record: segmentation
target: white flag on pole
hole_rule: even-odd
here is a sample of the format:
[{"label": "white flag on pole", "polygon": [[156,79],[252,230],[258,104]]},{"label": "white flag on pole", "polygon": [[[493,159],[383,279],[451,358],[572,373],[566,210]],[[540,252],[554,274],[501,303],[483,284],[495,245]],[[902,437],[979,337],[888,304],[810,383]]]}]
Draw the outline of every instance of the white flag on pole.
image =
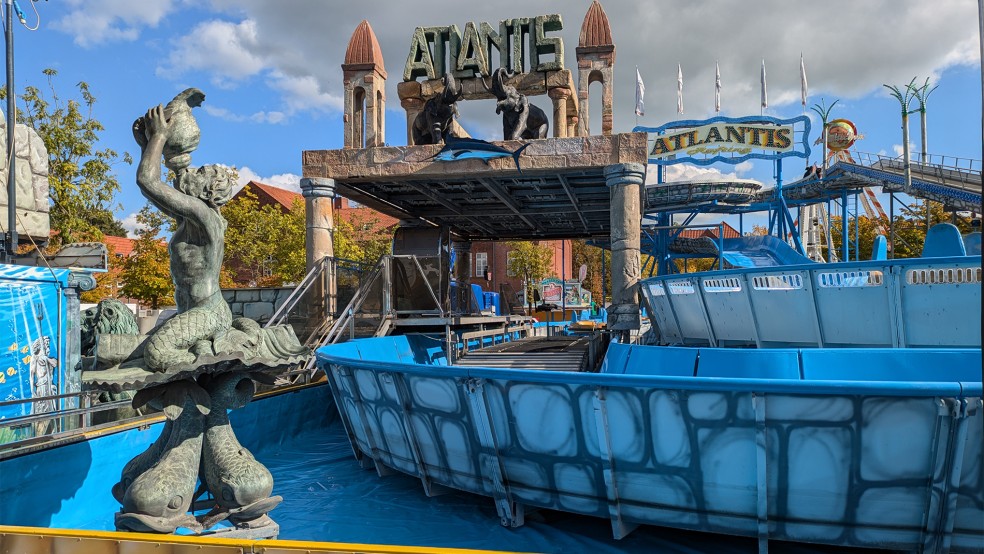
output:
[{"label": "white flag on pole", "polygon": [[636,71],[637,75],[636,92],[636,101],[635,114],[638,116],[644,116],[644,100],[645,86],[637,66]]},{"label": "white flag on pole", "polygon": [[678,63],[677,88],[677,108],[678,114],[684,114],[683,93],[683,85],[682,66]]},{"label": "white flag on pole", "polygon": [[721,83],[719,67],[718,63],[716,61],[715,76],[715,96],[714,98],[715,112],[721,112],[721,100],[720,96],[721,92]]},{"label": "white flag on pole", "polygon": [[766,79],[766,71],[765,62],[763,58],[761,69],[761,108],[767,108],[768,106],[767,90]]},{"label": "white flag on pole", "polygon": [[800,67],[801,95],[801,104],[805,107],[807,103],[808,91],[808,86],[805,65],[802,52],[801,54]]}]

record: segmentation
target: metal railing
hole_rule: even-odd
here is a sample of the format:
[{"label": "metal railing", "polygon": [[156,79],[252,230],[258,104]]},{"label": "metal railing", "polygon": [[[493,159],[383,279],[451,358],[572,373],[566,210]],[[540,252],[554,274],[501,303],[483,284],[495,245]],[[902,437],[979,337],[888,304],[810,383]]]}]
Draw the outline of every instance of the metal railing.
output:
[{"label": "metal railing", "polygon": [[[0,419],[0,453],[70,436],[81,434],[117,424],[121,421],[113,411],[130,408],[130,399],[107,402],[98,402],[99,391],[82,391],[50,396],[11,400],[0,402],[0,408],[38,404],[53,401],[62,401],[75,406],[49,412],[33,413],[21,416]],[[106,412],[106,417],[100,418],[96,416]]]},{"label": "metal railing", "polygon": [[[981,160],[951,156],[932,154],[920,154],[910,161],[910,171],[913,177],[935,183],[944,186],[977,193],[981,192],[982,174],[982,164]],[[873,168],[900,174],[905,171],[904,160],[900,157],[894,157],[878,154],[863,152],[853,152],[852,155],[858,160],[859,164]]]},{"label": "metal railing", "polygon": [[[331,328],[319,341],[318,346],[337,343],[345,338],[352,339],[357,337],[356,325],[359,319],[379,320],[371,336],[382,336],[388,329],[388,325],[396,315],[438,316],[443,319],[447,314],[419,258],[413,255],[387,255],[382,257],[367,279],[365,279],[348,304],[340,313]],[[406,294],[402,294],[397,285],[397,273],[403,273],[407,289]],[[413,285],[423,290],[409,290]],[[367,311],[367,302],[373,302]]]}]

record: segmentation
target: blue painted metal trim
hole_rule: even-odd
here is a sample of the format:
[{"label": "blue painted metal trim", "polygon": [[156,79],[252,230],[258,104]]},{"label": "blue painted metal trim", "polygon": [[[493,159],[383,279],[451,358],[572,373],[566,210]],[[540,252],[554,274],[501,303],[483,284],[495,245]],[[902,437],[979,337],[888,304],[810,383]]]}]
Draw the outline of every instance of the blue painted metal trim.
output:
[{"label": "blue painted metal trim", "polygon": [[810,118],[804,115],[786,119],[782,119],[769,116],[747,116],[736,118],[719,116],[704,120],[682,120],[671,122],[659,127],[635,126],[631,132],[641,132],[662,134],[668,130],[708,125],[720,122],[736,124],[747,123],[773,123],[779,125],[793,125],[800,122],[804,125],[801,144],[805,150],[771,154],[751,153],[736,157],[715,156],[708,158],[681,157],[667,160],[651,158],[647,162],[657,165],[671,165],[681,163],[690,163],[698,165],[710,165],[717,162],[735,164],[751,159],[778,160],[787,157],[809,158],[811,151],[809,140],[811,125]]},{"label": "blue painted metal trim", "polygon": [[[870,395],[927,397],[934,396],[979,397],[982,391],[982,383],[950,382],[933,383],[929,382],[841,381],[798,381],[786,379],[712,378],[647,375],[579,373],[453,366],[438,366],[402,363],[394,361],[370,361],[347,357],[350,353],[343,355],[332,355],[333,346],[325,346],[316,352],[319,367],[327,371],[329,364],[338,364],[355,368],[386,372],[398,371],[417,376],[505,379],[544,384],[557,383],[602,386],[639,386],[686,390],[713,391],[732,391],[826,395]],[[769,353],[780,349],[769,349]]]},{"label": "blue painted metal trim", "polygon": [[[895,260],[861,260],[831,263],[819,265],[815,263],[760,267],[737,268],[724,271],[714,270],[688,273],[687,278],[694,278],[710,276],[719,277],[758,273],[767,273],[779,271],[813,271],[821,268],[831,271],[839,271],[855,269],[883,269],[887,267],[900,267],[907,268],[928,265],[942,265],[952,263],[962,263],[972,262],[976,258],[979,266],[983,256],[955,256],[951,257],[894,259]],[[666,276],[656,276],[642,281],[657,281],[667,278]]]}]

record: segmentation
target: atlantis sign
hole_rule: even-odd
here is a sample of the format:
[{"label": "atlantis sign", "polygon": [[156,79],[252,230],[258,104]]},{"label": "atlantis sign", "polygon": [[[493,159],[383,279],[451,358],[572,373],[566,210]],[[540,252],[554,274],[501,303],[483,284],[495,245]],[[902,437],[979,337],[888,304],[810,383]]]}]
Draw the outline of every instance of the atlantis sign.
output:
[{"label": "atlantis sign", "polygon": [[494,52],[498,57],[498,67],[504,67],[515,73],[555,71],[564,69],[564,53],[562,37],[548,35],[563,29],[563,24],[559,13],[525,18],[503,19],[496,28],[485,22],[478,23],[467,22],[462,33],[456,25],[432,27],[417,27],[414,32],[403,74],[404,81],[412,81],[420,77],[431,79],[441,78],[445,73],[451,73],[459,79],[491,74],[494,70],[492,57]]},{"label": "atlantis sign", "polygon": [[[808,158],[810,150],[807,139],[810,127],[809,118],[802,116],[785,120],[764,116],[739,118],[718,117],[701,121],[691,120],[674,122],[658,128],[637,127],[633,131],[643,131],[649,133],[647,150],[650,163],[665,165],[686,162],[704,165],[716,162],[737,163],[753,158],[764,159],[778,159],[789,156]],[[802,150],[797,150],[795,137],[800,134]]]}]

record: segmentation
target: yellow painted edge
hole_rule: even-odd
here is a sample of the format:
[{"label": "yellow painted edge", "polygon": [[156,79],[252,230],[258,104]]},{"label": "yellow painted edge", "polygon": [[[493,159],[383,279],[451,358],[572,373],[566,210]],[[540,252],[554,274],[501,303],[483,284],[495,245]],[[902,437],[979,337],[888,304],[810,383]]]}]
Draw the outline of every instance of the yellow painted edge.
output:
[{"label": "yellow painted edge", "polygon": [[513,552],[502,551],[431,547],[350,543],[341,543],[310,541],[279,540],[258,541],[259,553],[265,548],[273,548],[308,551],[329,549],[344,552],[370,552],[384,554],[404,554],[421,553],[448,554],[453,553],[472,554],[517,554]]},{"label": "yellow painted edge", "polygon": [[237,547],[246,549],[250,552],[263,552],[269,549],[350,553],[355,552],[385,554],[406,554],[421,553],[444,554],[458,553],[465,554],[516,554],[504,551],[391,545],[306,541],[230,539],[226,538],[172,535],[127,532],[45,528],[0,525],[0,535],[22,535],[121,541],[127,541],[166,544],[207,545]]},{"label": "yellow painted edge", "polygon": [[113,540],[117,541],[124,540],[130,541],[178,544],[207,544],[227,546],[249,547],[258,541],[174,535],[164,535],[144,533],[82,530],[12,526],[0,525],[0,534],[17,534],[21,535]]}]

